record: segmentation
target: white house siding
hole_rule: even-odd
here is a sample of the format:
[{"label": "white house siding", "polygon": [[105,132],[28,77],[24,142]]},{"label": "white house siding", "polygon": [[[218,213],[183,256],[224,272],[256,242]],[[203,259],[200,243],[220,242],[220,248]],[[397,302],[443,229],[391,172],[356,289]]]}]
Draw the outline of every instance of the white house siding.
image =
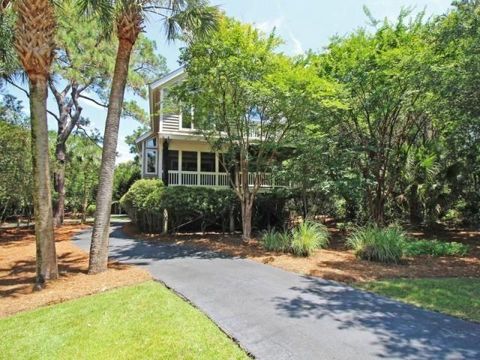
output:
[{"label": "white house siding", "polygon": [[171,114],[166,114],[162,116],[162,121],[160,133],[178,132],[180,129],[180,117],[179,115]]}]

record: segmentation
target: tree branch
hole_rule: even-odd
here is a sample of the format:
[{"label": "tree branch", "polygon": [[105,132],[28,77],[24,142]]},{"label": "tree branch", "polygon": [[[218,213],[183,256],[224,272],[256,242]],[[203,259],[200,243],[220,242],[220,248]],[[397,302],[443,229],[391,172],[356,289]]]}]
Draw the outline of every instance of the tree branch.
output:
[{"label": "tree branch", "polygon": [[58,116],[56,114],[49,110],[47,110],[48,113],[56,119],[57,123],[60,121]]},{"label": "tree branch", "polygon": [[13,82],[7,78],[6,80],[5,78],[5,81],[16,88],[20,90],[28,97],[30,97],[29,92]]},{"label": "tree branch", "polygon": [[79,95],[79,98],[82,98],[90,101],[96,104],[105,108],[108,108],[108,105],[102,103],[90,97],[83,95]]}]

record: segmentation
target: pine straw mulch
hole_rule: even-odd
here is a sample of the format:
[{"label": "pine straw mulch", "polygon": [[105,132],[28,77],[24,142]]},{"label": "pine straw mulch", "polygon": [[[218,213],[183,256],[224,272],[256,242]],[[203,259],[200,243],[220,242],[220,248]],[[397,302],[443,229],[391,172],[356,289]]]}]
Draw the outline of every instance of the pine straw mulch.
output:
[{"label": "pine straw mulch", "polygon": [[211,234],[180,234],[172,236],[140,234],[133,224],[128,224],[123,227],[125,232],[138,239],[150,241],[174,242],[180,244],[188,244],[252,260],[302,274],[349,283],[394,278],[456,277],[480,277],[480,231],[452,230],[435,233],[411,232],[412,236],[426,239],[435,237],[440,240],[461,242],[470,245],[470,253],[464,257],[440,257],[422,256],[406,259],[402,265],[386,265],[357,259],[351,250],[345,247],[345,234],[334,228],[329,228],[331,235],[330,246],[326,249],[318,250],[315,254],[307,258],[293,256],[292,254],[277,253],[264,250],[255,238],[247,243],[242,242],[240,236],[236,235]]},{"label": "pine straw mulch", "polygon": [[46,288],[40,291],[34,291],[35,275],[35,238],[33,229],[16,229],[0,230],[0,317],[8,316],[18,312],[33,309],[38,307],[57,303],[118,287],[134,284],[150,279],[149,273],[136,267],[114,262],[110,263],[108,271],[95,275],[87,275],[88,261],[88,255],[70,241],[73,235],[88,226],[82,225],[66,225],[55,230],[56,246],[60,276],[58,280],[48,282]]}]

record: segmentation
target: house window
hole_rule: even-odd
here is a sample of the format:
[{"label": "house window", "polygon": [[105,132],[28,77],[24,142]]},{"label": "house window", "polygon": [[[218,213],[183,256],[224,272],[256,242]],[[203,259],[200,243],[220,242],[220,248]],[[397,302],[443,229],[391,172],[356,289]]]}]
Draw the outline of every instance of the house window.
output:
[{"label": "house window", "polygon": [[182,106],[181,123],[181,127],[184,129],[193,129],[193,111],[191,107],[189,106],[184,106],[183,108]]},{"label": "house window", "polygon": [[157,150],[153,149],[147,149],[146,152],[146,173],[153,174],[157,172]]},{"label": "house window", "polygon": [[201,171],[204,172],[215,172],[215,162],[216,156],[215,158],[215,153],[208,153],[202,152],[201,155]]},{"label": "house window", "polygon": [[178,151],[174,150],[168,150],[168,160],[167,158],[168,165],[168,169],[174,171],[178,171],[179,169],[179,165],[178,158],[179,160]]},{"label": "house window", "polygon": [[197,152],[182,151],[182,171],[196,171],[198,170],[197,165]]},{"label": "house window", "polygon": [[146,147],[149,148],[156,148],[157,146],[156,142],[156,138],[151,138],[153,139],[149,139],[146,143]]}]

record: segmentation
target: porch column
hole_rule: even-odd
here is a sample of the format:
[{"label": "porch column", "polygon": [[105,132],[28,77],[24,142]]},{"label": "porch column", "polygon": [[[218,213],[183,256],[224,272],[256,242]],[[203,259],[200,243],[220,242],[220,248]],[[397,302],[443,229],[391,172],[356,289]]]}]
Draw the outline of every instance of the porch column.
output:
[{"label": "porch column", "polygon": [[169,142],[166,138],[163,143],[162,154],[162,180],[165,186],[168,186],[168,173],[169,169],[168,158],[169,146]]},{"label": "porch column", "polygon": [[200,186],[201,182],[201,173],[200,175],[201,169],[201,151],[197,151],[197,186]]},{"label": "porch column", "polygon": [[219,163],[219,153],[217,152],[215,152],[215,186],[219,186],[219,172],[220,168]]}]

